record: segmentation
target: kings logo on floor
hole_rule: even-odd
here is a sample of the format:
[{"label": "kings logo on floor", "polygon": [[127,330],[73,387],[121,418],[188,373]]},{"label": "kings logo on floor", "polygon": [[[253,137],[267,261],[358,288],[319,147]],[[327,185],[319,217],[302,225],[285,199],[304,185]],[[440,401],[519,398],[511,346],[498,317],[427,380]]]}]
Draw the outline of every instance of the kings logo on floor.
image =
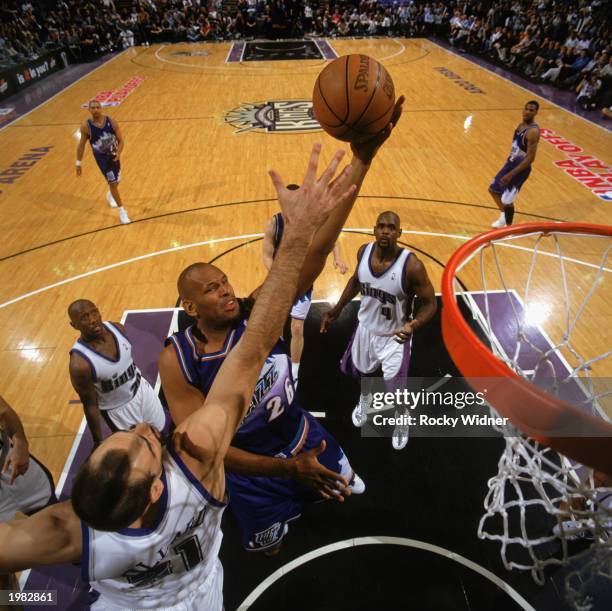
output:
[{"label": "kings logo on floor", "polygon": [[266,102],[252,103],[243,103],[238,107],[227,112],[224,118],[225,122],[236,128],[235,134],[251,131],[255,131],[271,133],[298,133],[321,130],[320,124],[315,120],[313,112],[313,105],[311,100],[275,100]]}]

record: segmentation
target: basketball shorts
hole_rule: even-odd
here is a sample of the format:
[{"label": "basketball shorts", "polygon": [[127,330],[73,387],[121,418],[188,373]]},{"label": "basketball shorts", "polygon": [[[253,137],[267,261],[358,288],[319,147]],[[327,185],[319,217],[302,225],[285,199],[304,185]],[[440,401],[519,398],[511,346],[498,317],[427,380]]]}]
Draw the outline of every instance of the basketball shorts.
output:
[{"label": "basketball shorts", "polygon": [[381,366],[384,379],[389,379],[397,377],[407,377],[410,359],[412,338],[403,344],[396,341],[395,336],[378,335],[371,332],[359,323],[341,360],[341,371],[346,375],[354,377],[363,377],[373,373]]},{"label": "basketball shorts", "polygon": [[[260,551],[278,545],[286,532],[287,523],[299,517],[305,504],[319,501],[323,498],[311,488],[293,480],[275,477],[261,477],[247,476],[226,472],[226,482],[229,499],[229,505],[241,528],[243,537],[243,545],[247,551]],[[296,454],[319,446],[320,442],[325,439],[327,448],[317,458],[322,465],[340,474],[350,482],[353,478],[354,473],[343,450],[334,437],[309,413],[304,412],[308,429],[305,443]],[[291,449],[276,454],[281,458],[291,458]]]},{"label": "basketball shorts", "polygon": [[9,479],[8,474],[0,473],[0,523],[12,520],[18,511],[25,514],[30,515],[50,504],[56,502],[53,479],[48,470],[32,456],[30,456],[29,466],[25,474],[18,476],[13,484],[9,486]]},{"label": "basketball shorts", "polygon": [[140,384],[135,396],[127,404],[111,409],[100,409],[101,414],[112,431],[129,430],[133,425],[145,422],[150,423],[162,432],[166,433],[171,421],[169,415],[162,405],[153,388],[145,378],[141,377]]},{"label": "basketball shorts", "polygon": [[489,187],[489,191],[499,194],[504,205],[509,205],[513,204],[522,186],[529,176],[531,172],[531,167],[527,168],[513,177],[507,185],[501,185],[501,178],[518,165],[517,162],[507,162],[494,178]]},{"label": "basketball shorts", "polygon": [[[134,608],[151,608],[160,611],[223,611],[223,566],[217,557],[214,570],[179,602],[168,607],[162,603],[153,607],[143,607],[141,599],[136,599]],[[91,592],[96,601],[90,604],[91,611],[125,611],[125,604],[116,604],[95,590]]]},{"label": "basketball shorts", "polygon": [[307,316],[312,303],[312,299],[313,287],[311,287],[304,295],[296,300],[292,307],[290,314],[290,318],[301,320],[305,320]]},{"label": "basketball shorts", "polygon": [[115,161],[111,155],[94,155],[97,164],[106,180],[110,184],[115,184],[120,182],[120,170],[121,168],[120,161]]}]

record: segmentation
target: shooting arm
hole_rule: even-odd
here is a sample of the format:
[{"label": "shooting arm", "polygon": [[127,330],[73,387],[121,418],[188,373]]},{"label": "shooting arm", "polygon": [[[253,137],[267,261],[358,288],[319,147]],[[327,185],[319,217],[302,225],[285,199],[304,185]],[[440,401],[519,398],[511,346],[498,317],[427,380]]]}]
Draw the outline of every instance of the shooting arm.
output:
[{"label": "shooting arm", "polygon": [[81,557],[82,541],[80,522],[71,507],[70,502],[66,501],[46,508],[29,518],[0,524],[0,575],[30,568],[37,566],[79,561]]},{"label": "shooting arm", "polygon": [[93,382],[93,373],[89,364],[78,354],[72,352],[70,360],[70,377],[72,385],[81,400],[86,419],[96,446],[102,441],[99,409],[97,396]]}]

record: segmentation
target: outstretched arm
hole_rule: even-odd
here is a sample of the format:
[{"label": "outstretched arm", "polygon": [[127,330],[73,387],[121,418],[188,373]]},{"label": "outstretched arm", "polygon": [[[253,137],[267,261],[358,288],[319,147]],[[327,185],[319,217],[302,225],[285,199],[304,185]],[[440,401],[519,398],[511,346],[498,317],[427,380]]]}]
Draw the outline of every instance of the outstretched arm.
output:
[{"label": "outstretched arm", "polygon": [[12,445],[8,452],[4,465],[0,465],[1,472],[8,474],[10,470],[9,481],[10,485],[14,484],[16,478],[20,475],[26,473],[29,465],[29,445],[21,422],[18,415],[0,395],[0,428],[3,428],[11,439]]},{"label": "outstretched arm", "polygon": [[345,201],[332,212],[323,226],[317,231],[300,275],[297,294],[301,295],[311,286],[323,270],[327,257],[332,251],[342,228],[352,209],[372,161],[380,148],[390,135],[401,116],[404,96],[400,96],[396,103],[390,123],[381,133],[362,143],[352,143],[351,147],[353,155],[351,162],[337,179],[340,189],[344,191],[351,187],[355,188],[353,195]]},{"label": "outstretched arm", "polygon": [[80,523],[69,501],[46,507],[30,518],[0,524],[0,575],[22,570],[36,566],[74,562],[80,560],[82,548],[82,537]]},{"label": "outstretched arm", "polygon": [[304,183],[297,191],[289,191],[283,185],[281,177],[275,172],[270,173],[279,197],[286,223],[286,234],[269,274],[261,289],[244,335],[225,360],[209,392],[204,406],[192,414],[177,427],[174,440],[177,449],[183,453],[195,474],[216,481],[222,480],[223,461],[232,438],[246,412],[263,363],[280,335],[287,314],[294,299],[299,272],[316,230],[325,221],[331,210],[353,194],[354,188],[344,191],[330,182],[342,156],[342,152],[337,153],[330,165],[318,181],[316,175],[321,145],[314,145]]}]

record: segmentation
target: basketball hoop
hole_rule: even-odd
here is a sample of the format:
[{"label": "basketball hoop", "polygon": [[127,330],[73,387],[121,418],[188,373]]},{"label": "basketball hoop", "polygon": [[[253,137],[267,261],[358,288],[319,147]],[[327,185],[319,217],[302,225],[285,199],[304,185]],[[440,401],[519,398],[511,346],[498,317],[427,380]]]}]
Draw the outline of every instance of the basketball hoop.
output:
[{"label": "basketball hoop", "polygon": [[[612,489],[593,479],[593,468],[600,479],[612,475],[612,422],[600,404],[612,394],[612,390],[601,390],[598,378],[612,378],[612,368],[607,360],[612,354],[612,342],[604,337],[606,326],[587,326],[598,306],[612,302],[611,279],[604,283],[608,256],[612,251],[612,227],[573,223],[541,223],[514,226],[491,231],[469,240],[451,256],[442,278],[442,327],[445,344],[456,366],[476,390],[486,390],[487,402],[496,413],[509,419],[513,426],[504,431],[506,446],[498,465],[498,474],[489,481],[484,514],[479,524],[478,537],[499,541],[505,568],[529,570],[537,583],[544,584],[544,568],[580,559],[582,567],[566,576],[567,599],[578,609],[589,609],[591,582],[599,575],[612,577],[612,505],[601,501]],[[577,538],[593,540],[591,547],[577,556],[570,556],[567,542]],[[555,527],[536,533],[532,529],[535,515],[545,515]],[[543,551],[557,545],[560,558]],[[567,401],[568,389],[580,399]],[[459,272],[470,291],[457,278]],[[498,335],[500,328],[506,335],[501,341]],[[546,314],[533,319],[532,313]],[[541,328],[545,320],[551,328]]]}]

